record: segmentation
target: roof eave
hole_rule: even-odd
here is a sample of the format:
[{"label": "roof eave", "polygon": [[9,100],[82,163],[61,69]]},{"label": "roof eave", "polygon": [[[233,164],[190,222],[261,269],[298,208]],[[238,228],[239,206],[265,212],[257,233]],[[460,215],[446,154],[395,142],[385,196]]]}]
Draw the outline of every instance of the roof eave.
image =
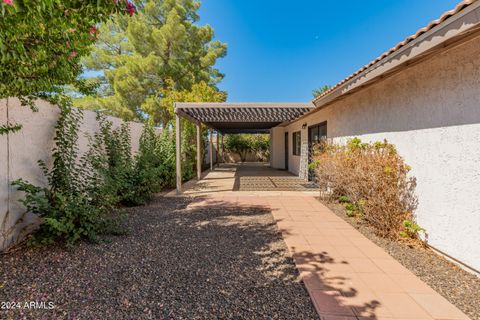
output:
[{"label": "roof eave", "polygon": [[303,116],[303,117],[324,107],[342,97],[368,85],[391,74],[403,66],[408,66],[431,53],[436,49],[445,47],[459,38],[469,34],[474,30],[476,31],[480,24],[480,1],[476,1],[467,7],[426,32],[422,34],[402,47],[357,74],[350,79],[338,85],[330,92],[311,101],[317,107]]}]

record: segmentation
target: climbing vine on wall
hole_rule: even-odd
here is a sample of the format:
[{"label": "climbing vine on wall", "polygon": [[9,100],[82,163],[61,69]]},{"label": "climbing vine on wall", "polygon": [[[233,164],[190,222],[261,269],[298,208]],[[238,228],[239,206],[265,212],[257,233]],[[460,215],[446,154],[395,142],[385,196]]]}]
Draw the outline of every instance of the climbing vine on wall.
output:
[{"label": "climbing vine on wall", "polygon": [[96,241],[100,234],[121,231],[122,220],[118,214],[118,205],[136,205],[143,204],[150,200],[155,192],[173,184],[174,178],[175,150],[171,148],[171,140],[167,132],[159,136],[152,126],[146,124],[139,142],[139,151],[133,156],[131,152],[131,138],[128,122],[116,127],[105,116],[97,115],[100,130],[90,138],[89,149],[84,155],[79,153],[77,144],[79,127],[83,118],[82,111],[69,107],[62,107],[55,129],[55,146],[52,151],[53,164],[51,168],[44,162],[39,162],[48,182],[47,187],[40,187],[22,179],[17,180],[11,183],[26,194],[21,201],[29,212],[41,217],[41,226],[30,239],[31,244],[49,244],[55,242],[63,242],[70,245],[81,239]]}]

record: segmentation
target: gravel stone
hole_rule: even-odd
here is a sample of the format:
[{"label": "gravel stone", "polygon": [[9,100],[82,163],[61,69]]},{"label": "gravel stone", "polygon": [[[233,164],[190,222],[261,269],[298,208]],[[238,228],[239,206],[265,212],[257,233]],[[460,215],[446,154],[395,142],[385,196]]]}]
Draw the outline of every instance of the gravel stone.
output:
[{"label": "gravel stone", "polygon": [[[257,207],[247,208],[218,204],[208,207],[186,208],[194,200],[190,198],[169,198],[157,197],[150,205],[127,209],[128,234],[124,236],[108,236],[99,244],[81,243],[70,249],[58,246],[19,250],[0,257],[0,302],[18,302],[24,307],[16,309],[0,309],[0,319],[256,319],[319,319],[269,210]],[[53,302],[56,308],[24,308],[25,301]]]}]

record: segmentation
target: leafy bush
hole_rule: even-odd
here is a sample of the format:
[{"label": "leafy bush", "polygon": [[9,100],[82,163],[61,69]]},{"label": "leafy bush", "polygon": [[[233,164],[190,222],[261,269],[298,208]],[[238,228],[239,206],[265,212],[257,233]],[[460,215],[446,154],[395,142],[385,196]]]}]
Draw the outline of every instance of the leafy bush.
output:
[{"label": "leafy bush", "polygon": [[251,150],[251,145],[249,140],[244,137],[244,135],[236,134],[229,134],[231,135],[227,135],[225,141],[224,140],[225,145],[225,149],[228,151],[236,153],[239,155],[242,162],[245,162],[246,158],[247,152]]},{"label": "leafy bush", "polygon": [[404,238],[416,238],[421,232],[425,232],[425,229],[421,227],[417,224],[414,222],[410,220],[404,220],[403,223],[404,230],[400,231],[399,235]]},{"label": "leafy bush", "polygon": [[15,0],[0,2],[0,53],[2,67],[0,71],[0,97],[27,97],[33,94],[44,92],[55,92],[59,86],[76,82],[76,78],[82,71],[79,62],[79,58],[88,54],[91,50],[91,44],[95,42],[97,34],[95,24],[108,20],[113,13],[134,12],[134,8],[130,1],[123,0],[119,1],[108,0],[90,1]]},{"label": "leafy bush", "polygon": [[225,143],[225,150],[235,153],[239,155],[242,162],[246,161],[247,154],[250,152],[254,153],[256,156],[258,161],[267,161],[269,154],[269,136],[265,134],[230,134],[226,136]]},{"label": "leafy bush", "polygon": [[120,204],[131,206],[144,204],[152,198],[153,194],[165,187],[174,185],[175,177],[175,145],[167,131],[158,137],[153,126],[145,124],[139,143],[139,151],[134,157],[131,153],[131,139],[128,124],[124,122],[119,128],[113,129],[113,124],[101,115],[97,115],[100,126],[100,131],[94,135],[87,161],[95,169],[92,178],[97,190],[91,193],[101,197],[102,200],[95,203],[104,203]]},{"label": "leafy bush", "polygon": [[139,151],[135,158],[131,183],[131,190],[123,202],[128,205],[136,205],[143,204],[151,200],[154,193],[159,192],[162,188],[173,185],[175,180],[175,149],[171,149],[172,144],[168,142],[171,138],[166,131],[161,137],[157,136],[153,127],[145,124],[145,128],[140,139],[140,144]]},{"label": "leafy bush", "polygon": [[[110,0],[87,1],[19,0],[0,1],[0,79],[0,98],[17,97],[25,104],[35,110],[33,102],[35,98],[44,98],[46,94],[50,95],[56,93],[63,92],[63,85],[74,84],[82,93],[88,93],[93,88],[78,77],[82,72],[80,64],[80,58],[88,54],[97,38],[96,24],[107,21],[113,13],[134,13],[135,8],[131,2],[127,0],[114,1]],[[2,126],[1,134],[20,130],[21,125],[15,124],[8,126]]]},{"label": "leafy bush", "polygon": [[48,181],[48,187],[39,187],[21,179],[11,183],[26,194],[22,201],[28,212],[39,215],[42,223],[31,239],[31,244],[49,244],[57,241],[64,242],[70,245],[81,239],[96,240],[101,233],[122,233],[120,216],[114,214],[118,205],[137,205],[146,203],[153,195],[164,187],[173,185],[175,180],[175,144],[166,130],[162,136],[157,136],[153,127],[146,124],[140,140],[139,151],[134,157],[131,153],[129,124],[124,123],[116,129],[103,115],[96,116],[101,129],[90,140],[90,149],[79,158],[77,146],[78,131],[82,115],[82,111],[66,107],[61,107],[61,112],[56,125],[55,146],[52,152],[53,164],[51,169],[43,162],[39,162]]},{"label": "leafy bush", "polygon": [[133,174],[133,168],[134,164],[131,152],[130,135],[128,124],[124,122],[119,128],[113,129],[113,123],[109,121],[103,116],[98,113],[97,120],[101,129],[90,139],[90,149],[84,158],[84,162],[93,169],[89,173],[89,184],[92,189],[91,192],[94,196],[93,201],[98,206],[114,206],[120,203],[123,203],[131,191],[131,182]]},{"label": "leafy bush", "polygon": [[[315,170],[320,188],[321,197],[331,200],[336,198],[345,204],[348,215],[353,216],[358,216],[372,226],[379,236],[391,238],[398,238],[404,229],[404,221],[414,221],[413,213],[417,204],[417,199],[414,193],[417,179],[408,175],[410,169],[398,154],[394,146],[387,142],[363,143],[359,138],[354,138],[347,141],[347,145],[340,145],[329,142],[324,142],[317,146],[314,157],[315,165]],[[418,232],[409,232],[409,237],[416,237]]]},{"label": "leafy bush", "polygon": [[29,212],[37,214],[43,222],[32,238],[32,244],[48,244],[58,240],[71,244],[82,238],[86,238],[92,240],[96,239],[105,218],[106,208],[94,205],[90,191],[84,174],[89,170],[76,160],[78,160],[77,140],[79,123],[82,115],[80,111],[76,111],[67,107],[61,107],[60,117],[56,125],[55,146],[53,150],[53,167],[49,170],[45,162],[38,161],[48,181],[48,188],[39,187],[21,179],[14,181],[13,184],[26,193],[25,199],[21,200]]}]

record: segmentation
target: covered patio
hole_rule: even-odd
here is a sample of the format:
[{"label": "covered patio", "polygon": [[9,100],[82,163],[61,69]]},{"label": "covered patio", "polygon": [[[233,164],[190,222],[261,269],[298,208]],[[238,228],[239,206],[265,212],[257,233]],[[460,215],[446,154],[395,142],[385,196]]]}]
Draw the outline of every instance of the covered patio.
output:
[{"label": "covered patio", "polygon": [[[177,102],[174,107],[176,118],[176,194],[182,194],[181,149],[181,117],[196,124],[197,132],[196,146],[197,150],[197,181],[202,180],[202,124],[208,127],[209,133],[209,146],[210,172],[204,179],[216,179],[215,183],[197,183],[194,189],[201,189],[206,184],[210,186],[209,190],[238,191],[261,191],[254,189],[259,186],[263,186],[262,191],[282,191],[286,189],[292,191],[307,191],[309,183],[285,171],[274,170],[265,165],[235,166],[222,165],[213,173],[213,132],[216,132],[217,151],[221,149],[220,143],[223,147],[223,135],[231,133],[270,133],[271,128],[289,123],[314,108],[313,104],[309,103],[181,103]],[[192,186],[190,182],[189,187],[192,193]],[[226,181],[220,183],[221,178]]]},{"label": "covered patio", "polygon": [[[425,283],[424,278],[437,285],[426,276],[421,279],[393,257],[382,247],[368,238],[350,223],[318,200],[318,191],[313,184],[285,170],[275,169],[264,163],[245,163],[231,164],[221,163],[214,168],[212,158],[213,141],[210,133],[210,169],[202,173],[201,125],[205,124],[210,132],[217,131],[217,136],[229,133],[268,133],[274,126],[283,126],[311,109],[310,105],[292,104],[222,104],[177,103],[175,107],[176,119],[176,147],[177,189],[167,194],[168,201],[180,199],[188,204],[185,209],[190,220],[196,213],[223,213],[220,220],[209,217],[200,223],[190,221],[184,225],[193,226],[196,231],[204,233],[215,229],[214,237],[209,238],[207,257],[221,250],[210,250],[217,245],[222,248],[228,243],[231,236],[235,237],[233,248],[244,248],[247,239],[254,237],[244,232],[255,230],[253,222],[259,210],[264,210],[270,215],[267,225],[275,227],[277,236],[283,240],[320,319],[387,319],[391,320],[410,319],[469,319],[466,315],[439,293],[443,287],[438,286],[436,290]],[[197,178],[182,185],[180,160],[181,116],[197,124]],[[265,253],[271,246],[265,245],[260,249],[255,249],[254,253],[256,261],[266,261],[264,270],[269,270],[278,263],[265,259]],[[242,232],[234,233],[230,230],[224,233],[214,228],[216,224],[240,227]],[[193,240],[186,247],[198,243],[198,237],[192,237],[190,233],[186,236]],[[259,228],[260,239],[267,235],[264,228]],[[247,226],[238,224],[240,219],[247,221]],[[216,139],[217,145],[224,139]],[[269,281],[269,286],[277,281]],[[305,306],[301,312],[307,313]]]},{"label": "covered patio", "polygon": [[[212,169],[202,174],[201,179],[189,181],[182,186],[182,195],[186,196],[231,195],[234,193],[240,193],[246,195],[257,195],[259,194],[272,196],[296,193],[307,194],[316,193],[316,185],[290,173],[285,170],[280,170],[271,168],[268,163],[222,163]],[[175,195],[176,191],[169,194]]]}]

